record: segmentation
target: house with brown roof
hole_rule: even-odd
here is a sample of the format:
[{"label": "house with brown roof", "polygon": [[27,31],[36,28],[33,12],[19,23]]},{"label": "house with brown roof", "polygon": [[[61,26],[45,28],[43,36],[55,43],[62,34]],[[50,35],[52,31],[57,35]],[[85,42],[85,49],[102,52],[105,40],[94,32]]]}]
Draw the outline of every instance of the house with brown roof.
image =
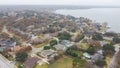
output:
[{"label": "house with brown roof", "polygon": [[48,40],[52,38],[53,37],[49,35],[51,34],[45,34],[44,37],[45,40]]},{"label": "house with brown roof", "polygon": [[23,64],[24,64],[26,68],[33,68],[36,63],[40,60],[38,57],[30,57],[32,58],[28,58]]},{"label": "house with brown roof", "polygon": [[95,41],[95,40],[88,39],[87,41],[89,45],[93,46],[94,47],[101,48],[101,45],[99,41]]},{"label": "house with brown roof", "polygon": [[10,51],[7,53],[10,55],[14,57],[15,57],[15,54],[19,52],[19,51],[23,48],[19,46],[16,46],[12,47]]},{"label": "house with brown roof", "polygon": [[32,45],[33,44],[39,44],[44,42],[46,40],[42,39],[41,39],[37,37],[31,40]]},{"label": "house with brown roof", "polygon": [[8,52],[9,55],[15,57],[15,55],[19,52],[28,52],[32,50],[31,46],[22,47],[20,46],[14,46],[13,48],[12,46]]}]

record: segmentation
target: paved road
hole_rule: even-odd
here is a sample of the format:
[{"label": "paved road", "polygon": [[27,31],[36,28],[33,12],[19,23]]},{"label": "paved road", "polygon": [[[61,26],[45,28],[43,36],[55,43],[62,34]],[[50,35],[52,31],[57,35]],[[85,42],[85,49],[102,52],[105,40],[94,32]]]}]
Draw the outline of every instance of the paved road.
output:
[{"label": "paved road", "polygon": [[8,62],[0,53],[0,68],[14,68],[14,64],[10,63],[9,64],[9,60]]}]

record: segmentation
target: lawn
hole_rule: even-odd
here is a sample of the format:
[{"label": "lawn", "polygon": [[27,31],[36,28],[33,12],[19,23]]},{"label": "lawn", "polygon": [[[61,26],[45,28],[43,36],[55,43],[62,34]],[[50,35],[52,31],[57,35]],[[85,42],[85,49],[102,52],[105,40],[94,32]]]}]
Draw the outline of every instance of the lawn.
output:
[{"label": "lawn", "polygon": [[109,55],[107,55],[105,60],[107,65],[106,64],[106,68],[109,64],[111,60],[111,56]]},{"label": "lawn", "polygon": [[46,43],[40,43],[42,44],[34,45],[35,48],[39,48],[46,45]]},{"label": "lawn", "polygon": [[49,65],[49,67],[47,68],[72,68],[72,61],[73,59],[69,57],[65,56],[61,58],[54,62],[53,64]]},{"label": "lawn", "polygon": [[106,40],[104,41],[108,43],[106,44],[110,44],[112,42],[110,40]]},{"label": "lawn", "polygon": [[19,67],[26,68],[26,67],[21,64],[23,63],[17,62],[16,62],[14,67],[17,68],[21,68]]},{"label": "lawn", "polygon": [[46,41],[42,43],[37,45],[32,45],[36,48],[39,48],[48,44],[50,42],[48,41],[50,40]]},{"label": "lawn", "polygon": [[79,48],[80,46],[80,48],[85,50],[89,48],[89,45],[86,43],[80,43]]}]

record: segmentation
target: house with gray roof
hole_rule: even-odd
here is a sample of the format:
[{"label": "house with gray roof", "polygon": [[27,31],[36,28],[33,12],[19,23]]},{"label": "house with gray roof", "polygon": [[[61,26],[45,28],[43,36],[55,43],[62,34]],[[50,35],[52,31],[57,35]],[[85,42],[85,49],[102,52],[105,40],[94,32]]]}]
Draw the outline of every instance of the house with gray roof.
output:
[{"label": "house with gray roof", "polygon": [[92,54],[91,59],[93,62],[99,60],[99,59],[103,59],[105,57],[101,54],[97,53],[93,55]]}]

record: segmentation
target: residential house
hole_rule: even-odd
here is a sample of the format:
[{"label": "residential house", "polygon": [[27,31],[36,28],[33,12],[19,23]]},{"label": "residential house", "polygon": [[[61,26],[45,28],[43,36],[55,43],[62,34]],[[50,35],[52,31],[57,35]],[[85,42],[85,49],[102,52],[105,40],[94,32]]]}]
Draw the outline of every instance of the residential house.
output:
[{"label": "residential house", "polygon": [[103,50],[101,49],[96,52],[99,54],[103,54]]},{"label": "residential house", "polygon": [[73,45],[70,41],[66,40],[63,40],[59,43],[66,46],[67,47],[71,47]]},{"label": "residential house", "polygon": [[26,68],[33,68],[35,65],[39,60],[39,58],[35,57],[30,57],[32,58],[28,58],[23,64],[24,64]]},{"label": "residential house", "polygon": [[95,40],[89,39],[87,39],[87,43],[92,46],[97,48],[101,48],[101,46],[100,42]]},{"label": "residential house", "polygon": [[3,52],[5,48],[6,47],[0,47],[0,52]]},{"label": "residential house", "polygon": [[22,48],[23,47],[18,46],[14,46],[12,47],[11,47],[10,51],[8,53],[9,55],[15,57],[15,54],[19,52]]},{"label": "residential house", "polygon": [[108,43],[105,41],[100,41],[101,46],[103,46]]},{"label": "residential house", "polygon": [[64,45],[59,44],[54,46],[56,49],[56,50],[61,51],[66,51],[67,49],[68,48]]},{"label": "residential house", "polygon": [[39,54],[40,56],[44,58],[44,60],[48,62],[49,60],[49,62],[54,60],[54,57],[57,56],[57,52],[53,50],[45,50],[40,53]]},{"label": "residential house", "polygon": [[44,42],[44,40],[37,37],[35,39],[34,37],[31,41],[32,44],[36,44],[36,45]]},{"label": "residential house", "polygon": [[52,50],[44,50],[40,53],[40,57],[41,56],[45,58],[49,58],[48,57],[57,55],[56,51]]},{"label": "residential house", "polygon": [[102,54],[96,53],[95,54],[91,56],[91,59],[93,62],[104,58],[104,56]]},{"label": "residential house", "polygon": [[53,37],[49,35],[51,34],[45,34],[44,37],[45,40],[48,40],[52,38]]},{"label": "residential house", "polygon": [[103,37],[104,40],[107,40],[112,41],[113,39],[113,37]]},{"label": "residential house", "polygon": [[28,52],[32,50],[32,47],[30,46],[23,47],[19,46],[13,46],[15,47],[11,47],[10,50],[7,50],[9,55],[13,57],[15,57],[15,55],[19,52]]},{"label": "residential house", "polygon": [[12,41],[8,39],[9,40],[0,40],[0,45],[4,47],[11,47],[16,45],[16,42],[14,41]]}]

